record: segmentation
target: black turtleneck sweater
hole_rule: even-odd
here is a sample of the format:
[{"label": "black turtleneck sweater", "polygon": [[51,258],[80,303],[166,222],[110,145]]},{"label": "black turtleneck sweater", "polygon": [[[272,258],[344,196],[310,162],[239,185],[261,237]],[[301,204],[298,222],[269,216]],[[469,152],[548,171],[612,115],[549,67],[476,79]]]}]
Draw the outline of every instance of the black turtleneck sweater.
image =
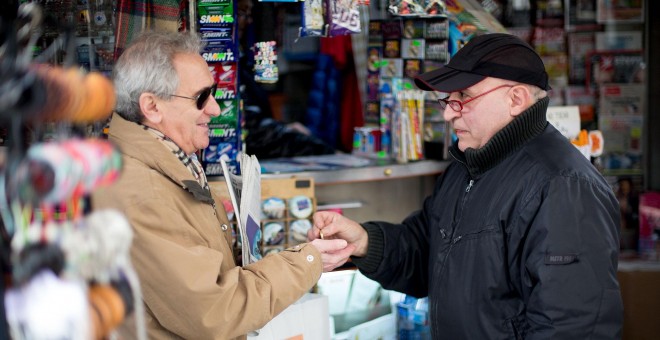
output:
[{"label": "black turtleneck sweater", "polygon": [[544,97],[529,108],[498,132],[481,148],[478,149],[468,148],[464,153],[458,149],[458,143],[454,143],[450,150],[450,154],[458,161],[465,164],[470,174],[473,178],[477,178],[483,173],[499,163],[505,158],[520,147],[526,142],[542,133],[547,124],[546,112],[548,107],[549,97]]}]

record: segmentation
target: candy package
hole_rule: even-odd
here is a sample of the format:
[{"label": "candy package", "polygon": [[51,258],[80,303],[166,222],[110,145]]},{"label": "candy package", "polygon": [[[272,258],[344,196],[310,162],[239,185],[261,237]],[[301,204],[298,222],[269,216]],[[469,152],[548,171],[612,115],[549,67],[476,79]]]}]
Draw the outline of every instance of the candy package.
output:
[{"label": "candy package", "polygon": [[324,36],[325,24],[323,0],[308,0],[303,2],[302,3],[303,10],[302,13],[302,26],[300,30],[300,37],[313,36]]}]

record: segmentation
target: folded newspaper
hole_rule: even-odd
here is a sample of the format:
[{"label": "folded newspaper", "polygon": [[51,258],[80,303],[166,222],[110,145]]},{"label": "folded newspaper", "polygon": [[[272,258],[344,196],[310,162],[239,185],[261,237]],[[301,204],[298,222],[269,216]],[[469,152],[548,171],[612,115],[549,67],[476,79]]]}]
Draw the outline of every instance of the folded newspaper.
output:
[{"label": "folded newspaper", "polygon": [[260,244],[262,236],[262,232],[260,227],[261,217],[261,184],[260,180],[261,172],[261,168],[258,159],[253,155],[243,154],[240,160],[240,176],[230,172],[225,161],[221,159],[221,165],[234,211],[241,243],[242,257],[242,266],[258,261],[262,258],[260,251]]}]

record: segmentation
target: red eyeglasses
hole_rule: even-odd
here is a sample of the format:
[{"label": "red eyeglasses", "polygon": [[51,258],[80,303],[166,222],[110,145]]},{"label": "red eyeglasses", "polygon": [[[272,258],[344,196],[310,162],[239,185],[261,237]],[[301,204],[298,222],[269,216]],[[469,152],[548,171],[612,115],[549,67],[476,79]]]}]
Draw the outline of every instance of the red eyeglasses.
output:
[{"label": "red eyeglasses", "polygon": [[196,101],[196,106],[198,110],[201,110],[205,105],[207,101],[213,94],[214,97],[217,89],[217,84],[213,84],[213,85],[209,87],[204,89],[198,96],[194,97],[190,97],[172,94],[171,96],[176,97],[194,100]]},{"label": "red eyeglasses", "polygon": [[506,87],[512,87],[516,85],[505,84],[496,87],[490,90],[475,96],[467,100],[462,102],[457,100],[448,100],[449,97],[443,98],[438,100],[443,110],[449,105],[455,112],[461,112],[465,104],[466,104],[476,99],[492,92],[498,89]]}]

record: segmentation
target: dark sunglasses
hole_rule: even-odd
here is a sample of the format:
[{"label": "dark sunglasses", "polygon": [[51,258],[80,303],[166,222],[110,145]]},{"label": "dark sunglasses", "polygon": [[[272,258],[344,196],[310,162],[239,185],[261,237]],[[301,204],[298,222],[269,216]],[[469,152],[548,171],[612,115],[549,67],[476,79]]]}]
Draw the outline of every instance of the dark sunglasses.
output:
[{"label": "dark sunglasses", "polygon": [[215,95],[217,88],[217,84],[214,83],[213,85],[203,90],[198,96],[194,97],[183,96],[179,95],[171,94],[171,96],[176,97],[194,100],[196,101],[196,106],[198,110],[201,110],[205,105],[210,96]]}]

